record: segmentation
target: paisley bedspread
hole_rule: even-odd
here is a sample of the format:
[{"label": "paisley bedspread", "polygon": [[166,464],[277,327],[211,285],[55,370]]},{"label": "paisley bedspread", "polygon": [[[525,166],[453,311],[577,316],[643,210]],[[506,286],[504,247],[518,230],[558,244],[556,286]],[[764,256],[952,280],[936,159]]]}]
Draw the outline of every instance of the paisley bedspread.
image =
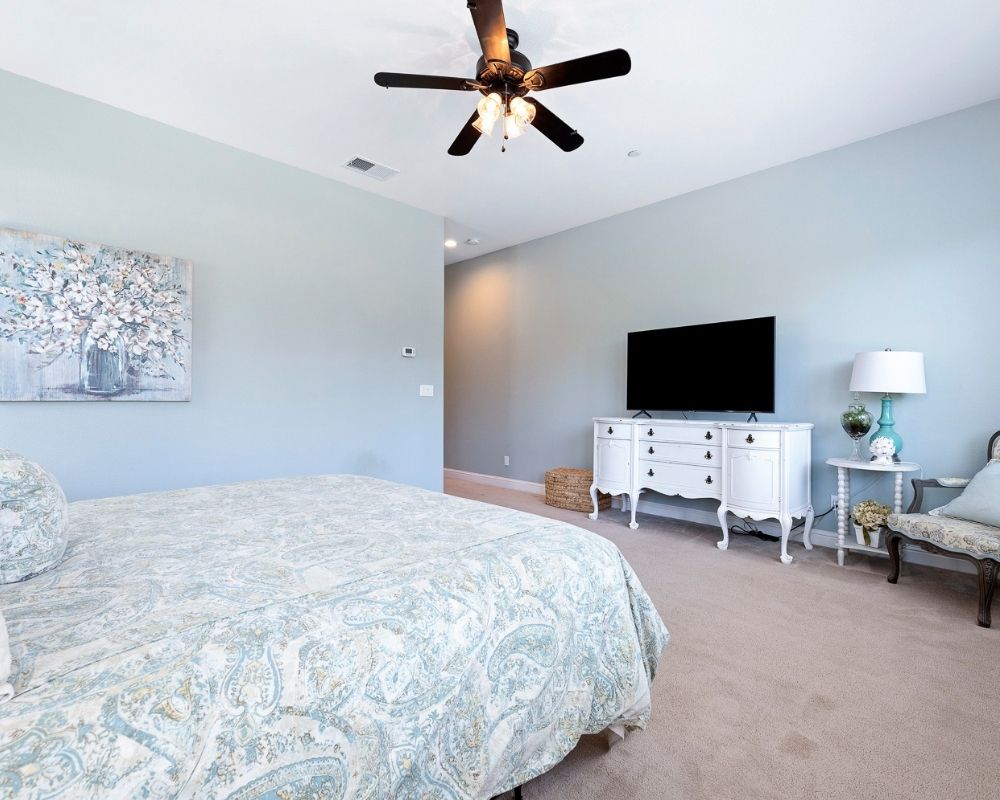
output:
[{"label": "paisley bedspread", "polygon": [[69,543],[64,561],[52,571],[0,590],[11,639],[16,697],[0,707],[0,798],[271,798],[278,799],[488,798],[540,774],[561,760],[581,736],[616,724],[641,728],[650,716],[650,684],[669,635],[633,572],[613,543],[566,523],[374,479],[341,475],[273,480],[71,503]]}]

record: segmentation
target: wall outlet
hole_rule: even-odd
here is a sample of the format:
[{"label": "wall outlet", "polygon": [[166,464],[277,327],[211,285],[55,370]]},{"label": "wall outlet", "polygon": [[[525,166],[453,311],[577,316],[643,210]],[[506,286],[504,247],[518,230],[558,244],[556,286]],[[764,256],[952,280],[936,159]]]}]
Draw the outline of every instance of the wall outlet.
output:
[{"label": "wall outlet", "polygon": [[419,396],[424,397],[434,397],[434,385],[419,385]]},{"label": "wall outlet", "polygon": [[830,508],[834,509],[838,508],[839,504],[839,499],[838,494],[831,494],[830,499]]},{"label": "wall outlet", "polygon": [[508,456],[504,456],[504,465],[506,466],[510,466],[510,457]]}]

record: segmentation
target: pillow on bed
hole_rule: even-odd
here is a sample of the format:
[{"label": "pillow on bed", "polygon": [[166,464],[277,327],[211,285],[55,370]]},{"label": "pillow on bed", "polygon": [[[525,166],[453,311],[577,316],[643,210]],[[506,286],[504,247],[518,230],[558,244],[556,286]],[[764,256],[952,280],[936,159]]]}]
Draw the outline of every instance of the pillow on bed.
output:
[{"label": "pillow on bed", "polygon": [[11,658],[8,635],[4,618],[2,612],[0,612],[0,703],[7,701],[13,696],[13,688],[8,681],[10,673],[11,663]]},{"label": "pillow on bed", "polygon": [[995,460],[989,462],[970,482],[959,497],[940,509],[940,515],[961,519],[991,526],[1000,527],[1000,461]]},{"label": "pillow on bed", "polygon": [[16,582],[40,573],[56,565],[64,554],[67,541],[67,503],[60,486],[52,476],[38,465],[9,450],[0,450],[0,584]]}]

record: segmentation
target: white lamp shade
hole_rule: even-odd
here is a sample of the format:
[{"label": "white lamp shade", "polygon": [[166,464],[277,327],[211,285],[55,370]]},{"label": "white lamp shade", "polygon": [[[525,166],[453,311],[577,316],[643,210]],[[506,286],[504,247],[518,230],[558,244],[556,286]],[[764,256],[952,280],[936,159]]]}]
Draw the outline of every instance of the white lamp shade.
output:
[{"label": "white lamp shade", "polygon": [[850,391],[859,392],[902,394],[910,393],[921,394],[926,393],[926,386],[923,353],[915,352],[885,350],[883,351],[856,353],[850,385]]}]

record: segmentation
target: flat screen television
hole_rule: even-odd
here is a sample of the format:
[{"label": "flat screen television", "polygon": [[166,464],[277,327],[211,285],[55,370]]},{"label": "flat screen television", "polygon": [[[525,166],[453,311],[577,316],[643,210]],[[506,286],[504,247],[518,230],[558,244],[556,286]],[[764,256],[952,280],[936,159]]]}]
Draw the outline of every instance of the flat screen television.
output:
[{"label": "flat screen television", "polygon": [[627,405],[630,410],[745,412],[773,413],[775,409],[775,316],[628,333],[627,372]]}]

